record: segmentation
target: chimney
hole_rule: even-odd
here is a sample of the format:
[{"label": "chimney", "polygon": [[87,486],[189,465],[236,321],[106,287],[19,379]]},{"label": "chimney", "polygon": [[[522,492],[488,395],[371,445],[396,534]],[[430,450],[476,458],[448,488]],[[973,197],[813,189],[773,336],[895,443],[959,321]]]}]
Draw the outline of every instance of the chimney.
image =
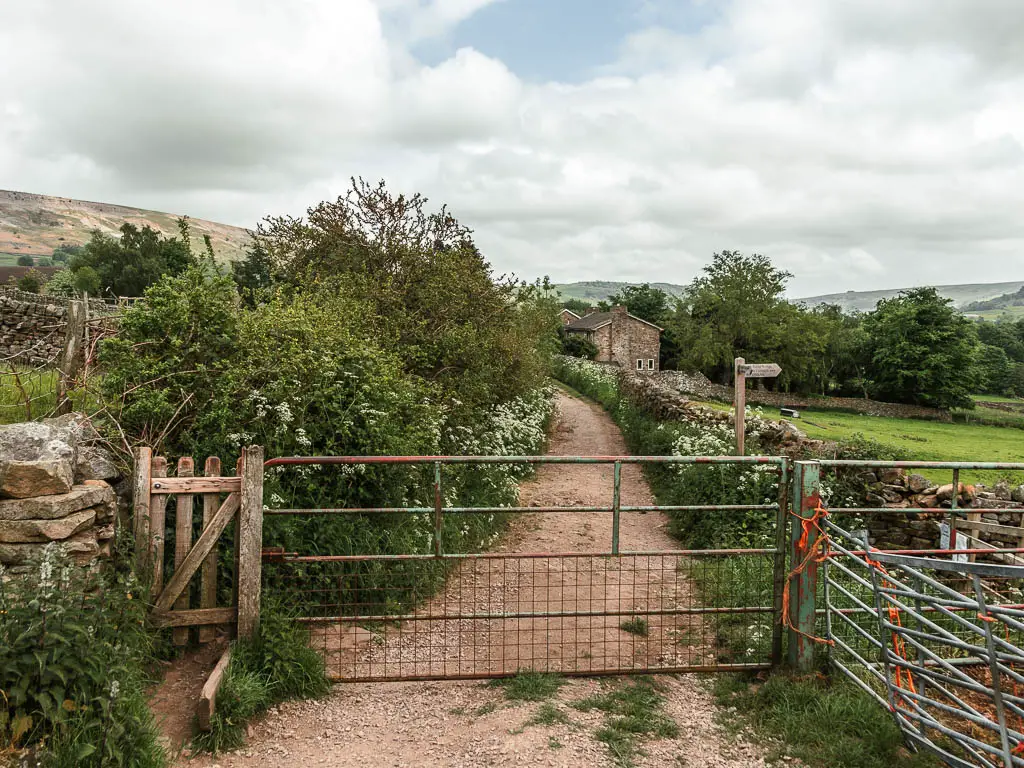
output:
[{"label": "chimney", "polygon": [[597,312],[598,311],[596,307],[592,306],[591,306],[586,309],[584,316],[588,316],[593,314]]},{"label": "chimney", "polygon": [[617,315],[625,316],[628,312],[627,307],[620,305],[614,306],[611,309],[612,314]]}]

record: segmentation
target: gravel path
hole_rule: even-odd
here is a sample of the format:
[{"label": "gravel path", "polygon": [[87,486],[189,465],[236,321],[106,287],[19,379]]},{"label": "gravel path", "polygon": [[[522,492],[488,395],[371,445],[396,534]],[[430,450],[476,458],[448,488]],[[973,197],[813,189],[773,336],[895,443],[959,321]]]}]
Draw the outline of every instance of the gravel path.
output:
[{"label": "gravel path", "polygon": [[[208,766],[552,766],[615,765],[606,747],[592,736],[603,720],[601,712],[581,713],[563,705],[601,690],[597,679],[571,678],[553,700],[570,718],[569,724],[524,726],[539,704],[506,702],[500,688],[474,681],[353,683],[336,686],[325,701],[285,703],[250,728],[249,744],[237,753],[179,761],[181,765]],[[475,669],[515,669],[515,665],[548,668],[617,668],[629,662],[672,664],[680,646],[673,617],[651,618],[651,639],[638,643],[617,627],[621,616],[588,623],[589,631],[538,620],[516,630],[514,642],[500,629],[459,628],[460,641],[488,648],[484,659],[473,653]],[[646,573],[645,578],[580,579],[579,569],[557,565],[528,573],[481,573],[476,567],[453,574],[444,593],[474,594],[475,610],[499,602],[504,609],[514,594],[515,608],[564,610],[568,604],[579,606],[582,593],[591,605],[621,605],[643,608],[656,591],[659,602],[679,604],[689,598],[688,585],[675,568],[653,567],[646,557],[630,563],[629,573]],[[643,742],[639,766],[764,766],[760,748],[727,738],[715,722],[716,705],[695,675],[664,676],[668,701],[665,710],[680,726],[679,738]],[[611,535],[610,515],[578,513],[538,514],[514,526],[498,549],[507,552],[579,552],[607,550]],[[607,505],[611,496],[612,467],[597,465],[544,465],[521,489],[524,506]],[[620,455],[627,452],[618,429],[599,407],[559,394],[559,413],[549,453],[564,455]],[[394,653],[429,671],[445,661],[454,642],[437,643],[431,630],[395,637],[396,645],[348,651],[354,655]],[[665,530],[666,518],[654,513],[622,515],[621,547],[633,550],[671,549],[678,546]],[[622,501],[628,506],[654,503],[639,466],[625,465],[622,474]],[[694,662],[703,651],[700,643],[685,647],[683,653]],[[546,637],[545,642],[523,642],[523,634]],[[523,648],[543,648],[524,656]]]}]

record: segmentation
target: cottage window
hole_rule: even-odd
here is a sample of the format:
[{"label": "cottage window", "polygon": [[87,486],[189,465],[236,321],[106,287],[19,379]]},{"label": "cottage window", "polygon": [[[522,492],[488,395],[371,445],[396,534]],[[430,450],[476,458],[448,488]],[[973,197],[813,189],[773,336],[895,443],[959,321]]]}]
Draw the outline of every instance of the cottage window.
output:
[{"label": "cottage window", "polygon": [[636,364],[636,369],[639,370],[643,370],[643,360],[641,359],[637,359]]},{"label": "cottage window", "polygon": [[648,359],[647,362],[647,368],[650,370],[654,370],[655,365],[654,364],[654,359]]}]

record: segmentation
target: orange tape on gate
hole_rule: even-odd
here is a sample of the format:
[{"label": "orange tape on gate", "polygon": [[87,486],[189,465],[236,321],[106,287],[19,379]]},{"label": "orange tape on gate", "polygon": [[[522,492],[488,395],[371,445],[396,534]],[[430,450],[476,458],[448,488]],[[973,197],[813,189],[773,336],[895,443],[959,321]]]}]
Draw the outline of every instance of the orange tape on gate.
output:
[{"label": "orange tape on gate", "polygon": [[[819,503],[811,517],[806,518],[791,512],[801,522],[802,532],[797,544],[797,550],[806,552],[803,559],[791,570],[784,584],[782,606],[782,622],[783,626],[817,643],[834,646],[834,641],[805,632],[794,625],[790,616],[790,591],[793,578],[804,572],[811,563],[821,563],[828,559],[832,554],[828,532],[821,526],[821,520],[828,516],[828,510]],[[811,533],[816,530],[818,535],[811,547],[807,546]]]},{"label": "orange tape on gate", "polygon": [[[901,666],[897,665],[895,669],[895,682],[898,689],[908,690],[912,693],[917,693],[913,677],[909,669],[905,669]],[[909,661],[906,650],[906,643],[895,629],[892,633],[892,643],[894,652],[904,661]],[[865,563],[877,569],[883,576],[882,580],[883,586],[889,587],[893,586],[885,576],[889,575],[882,564],[864,555]],[[902,628],[900,609],[890,602],[887,609],[890,622],[896,626]],[[897,694],[898,700],[907,700]]]}]

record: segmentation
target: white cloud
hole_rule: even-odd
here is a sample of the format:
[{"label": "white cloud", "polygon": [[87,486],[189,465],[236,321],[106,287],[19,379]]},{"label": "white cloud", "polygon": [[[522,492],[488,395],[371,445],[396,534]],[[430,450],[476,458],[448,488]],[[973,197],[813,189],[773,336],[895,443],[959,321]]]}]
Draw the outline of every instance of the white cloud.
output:
[{"label": "white cloud", "polygon": [[734,248],[765,253],[796,274],[793,293],[1019,277],[1024,230],[1024,108],[1024,5],[1015,0],[952,1],[732,0],[711,25],[687,35],[656,27],[631,36],[588,81],[525,84],[502,62],[467,47],[431,67],[416,61],[410,45],[446,33],[494,0],[326,0],[156,4],[109,0],[86,4],[42,0],[0,7],[0,11],[0,184],[14,188],[156,207],[250,226],[263,214],[293,212],[342,190],[349,175],[383,176],[405,192],[421,191],[465,219],[498,269],[565,280],[607,278],[686,282],[715,249]]}]

